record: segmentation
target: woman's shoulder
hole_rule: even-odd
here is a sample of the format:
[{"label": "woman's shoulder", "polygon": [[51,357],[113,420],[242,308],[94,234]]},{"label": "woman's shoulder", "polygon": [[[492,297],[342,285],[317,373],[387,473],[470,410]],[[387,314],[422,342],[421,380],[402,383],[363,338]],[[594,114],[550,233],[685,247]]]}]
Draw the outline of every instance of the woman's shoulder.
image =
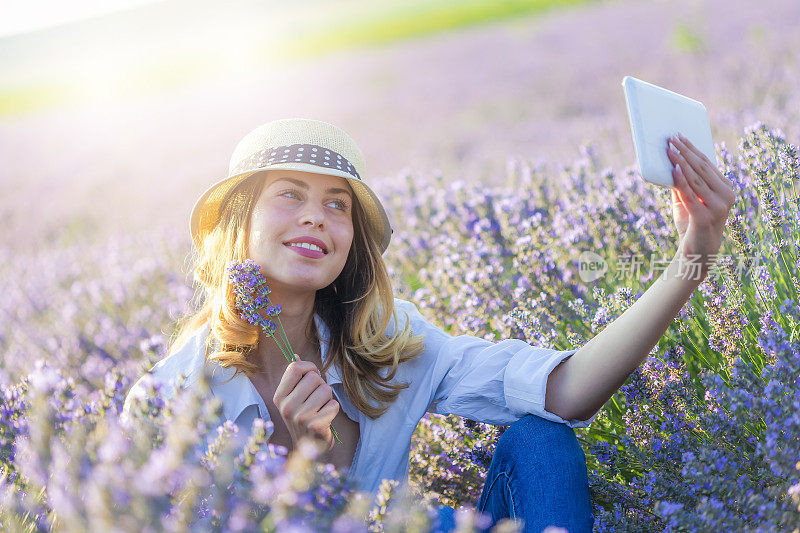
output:
[{"label": "woman's shoulder", "polygon": [[[427,339],[432,336],[438,338],[444,339],[450,337],[444,331],[424,317],[415,303],[411,301],[395,297],[394,300],[395,314],[400,330],[408,323],[411,329],[414,334],[423,335]],[[387,335],[394,335],[396,325],[393,316],[389,321],[389,325],[387,329]]]},{"label": "woman's shoulder", "polygon": [[171,395],[176,385],[179,376],[187,377],[182,388],[187,388],[198,379],[203,369],[206,353],[205,346],[209,328],[206,323],[189,336],[186,342],[176,350],[163,358],[151,367],[146,374],[140,376],[131,388],[126,398],[125,404],[128,404],[132,396],[144,393],[145,385],[149,382],[155,382],[162,386],[167,394]]},{"label": "woman's shoulder", "polygon": [[196,379],[202,370],[206,357],[206,340],[209,330],[208,324],[204,324],[190,335],[185,343],[176,350],[156,363],[151,370],[158,378],[165,379],[171,379],[175,377],[180,373],[189,373],[187,377]]},{"label": "woman's shoulder", "polygon": [[396,297],[394,297],[394,304],[395,310],[402,310],[408,312],[414,312],[418,313],[418,310],[416,306],[413,302]]},{"label": "woman's shoulder", "polygon": [[394,297],[394,311],[393,316],[390,317],[387,331],[387,335],[393,335],[396,328],[395,317],[396,317],[401,330],[409,320],[413,329],[414,324],[420,320],[424,320],[417,307],[413,302],[399,298]]}]

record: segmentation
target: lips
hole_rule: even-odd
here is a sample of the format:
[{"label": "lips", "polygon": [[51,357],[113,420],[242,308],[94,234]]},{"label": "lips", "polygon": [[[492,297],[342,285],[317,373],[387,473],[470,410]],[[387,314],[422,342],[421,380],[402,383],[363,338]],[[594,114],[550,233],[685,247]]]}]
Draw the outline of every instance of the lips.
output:
[{"label": "lips", "polygon": [[[305,243],[310,244],[317,246],[322,249],[322,253],[327,255],[328,251],[328,248],[323,241],[317,238],[309,236],[300,236],[302,237],[293,238],[283,243],[284,245],[289,246],[293,244]],[[291,248],[297,248],[296,246]],[[304,247],[299,249],[305,249]]]}]

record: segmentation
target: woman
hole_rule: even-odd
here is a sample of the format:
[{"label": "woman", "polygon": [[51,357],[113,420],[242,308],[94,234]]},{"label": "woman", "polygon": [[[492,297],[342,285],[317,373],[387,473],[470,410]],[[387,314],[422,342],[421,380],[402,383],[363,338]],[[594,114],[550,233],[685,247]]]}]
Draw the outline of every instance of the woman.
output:
[{"label": "woman", "polygon": [[[727,214],[735,198],[732,185],[693,145],[677,141],[682,153],[668,152],[671,161],[682,169],[674,171],[673,211],[680,238],[678,254],[659,279],[628,311],[579,349],[562,351],[530,346],[517,338],[494,342],[466,335],[453,337],[426,320],[412,303],[394,297],[381,254],[387,249],[392,231],[381,201],[364,182],[364,156],[346,132],[328,123],[306,119],[283,119],[256,128],[235,147],[228,176],[208,189],[198,200],[191,215],[191,234],[198,253],[194,276],[207,293],[203,309],[183,323],[168,356],[153,367],[152,376],[165,383],[183,373],[188,388],[208,366],[212,373],[211,392],[222,400],[224,415],[238,424],[245,439],[256,416],[274,423],[270,441],[291,450],[304,435],[325,444],[323,459],[349,471],[362,490],[375,491],[384,477],[407,482],[410,438],[424,413],[455,414],[485,423],[510,426],[498,442],[477,509],[491,515],[492,525],[504,516],[525,519],[526,530],[540,531],[549,524],[565,527],[572,533],[592,530],[592,517],[585,458],[572,428],[589,426],[605,403],[639,365],[708,271],[711,256],[718,251]],[[251,257],[269,280],[272,302],[284,306],[280,318],[299,361],[289,364],[274,341],[238,315],[225,267]],[[681,261],[698,254],[702,275],[687,277]],[[442,530],[452,527],[452,509],[445,507],[440,514]],[[329,426],[335,427],[342,443],[335,443]],[[140,381],[131,390],[124,406],[140,388]]]}]

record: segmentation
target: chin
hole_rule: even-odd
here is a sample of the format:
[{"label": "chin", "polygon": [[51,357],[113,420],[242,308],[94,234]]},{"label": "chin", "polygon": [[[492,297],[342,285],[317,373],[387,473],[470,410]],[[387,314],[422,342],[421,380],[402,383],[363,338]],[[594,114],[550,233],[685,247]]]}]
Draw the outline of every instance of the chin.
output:
[{"label": "chin", "polygon": [[327,281],[329,280],[310,277],[312,278],[297,277],[286,281],[288,284],[302,291],[312,290],[316,291],[324,288],[331,284],[333,280]]}]

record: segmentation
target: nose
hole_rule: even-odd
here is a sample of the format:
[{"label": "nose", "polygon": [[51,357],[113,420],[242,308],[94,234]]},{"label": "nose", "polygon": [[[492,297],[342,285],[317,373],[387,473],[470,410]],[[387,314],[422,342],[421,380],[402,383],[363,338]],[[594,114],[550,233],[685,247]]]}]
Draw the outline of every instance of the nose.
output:
[{"label": "nose", "polygon": [[299,221],[301,225],[309,224],[313,227],[319,226],[321,228],[324,222],[324,212],[320,206],[312,205],[312,202],[307,202],[307,206],[302,213]]}]

